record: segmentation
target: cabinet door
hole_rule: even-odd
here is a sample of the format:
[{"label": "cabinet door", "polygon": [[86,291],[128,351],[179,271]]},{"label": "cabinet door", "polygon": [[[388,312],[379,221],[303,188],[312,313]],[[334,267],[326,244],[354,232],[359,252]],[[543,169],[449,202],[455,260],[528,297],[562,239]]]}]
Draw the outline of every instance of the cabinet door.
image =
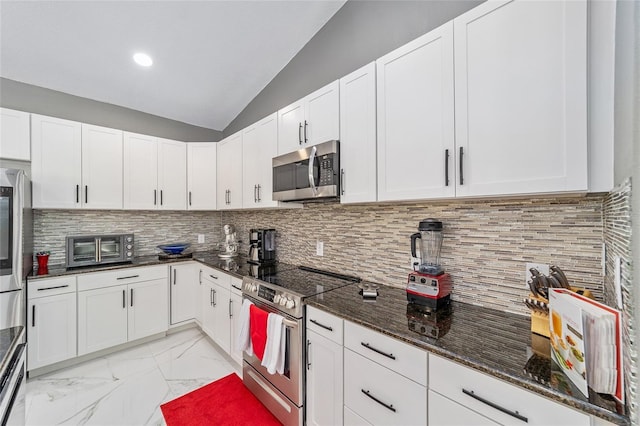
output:
[{"label": "cabinet door", "polygon": [[203,331],[212,339],[214,339],[215,329],[214,331],[215,317],[215,310],[213,304],[213,284],[207,280],[203,280],[203,283],[201,287],[201,292],[200,301],[202,308],[202,316],[201,325]]},{"label": "cabinet door", "polygon": [[82,124],[82,197],[83,208],[92,209],[122,209],[123,205],[123,131],[90,125]]},{"label": "cabinet door", "polygon": [[304,110],[304,100],[300,100],[278,111],[278,142],[277,147],[278,155],[285,154],[300,149],[304,143],[303,134]]},{"label": "cabinet door", "polygon": [[186,144],[182,142],[158,138],[158,188],[160,192],[160,209],[169,210],[186,210],[187,194],[187,177]]},{"label": "cabinet door", "polygon": [[231,304],[231,313],[230,336],[230,356],[240,365],[242,365],[243,356],[242,355],[242,351],[237,350],[237,343],[239,332],[240,318],[242,303],[242,298],[241,293],[231,292],[230,296]]},{"label": "cabinet door", "polygon": [[587,1],[534,2],[517,0],[485,3],[455,19],[455,95],[457,156],[463,151],[463,158],[457,162],[458,174],[456,193],[463,196],[579,191],[587,191],[587,69]]},{"label": "cabinet door", "polygon": [[186,265],[176,265],[170,267],[170,282],[171,304],[171,324],[175,324],[181,322],[194,319],[196,312],[196,305],[198,297],[199,287],[199,279],[198,281],[199,269],[196,265],[188,264]]},{"label": "cabinet door", "polygon": [[377,201],[376,126],[376,80],[375,63],[371,63],[340,79],[340,151],[341,173],[341,204]]},{"label": "cabinet door", "polygon": [[213,292],[212,297],[212,305],[214,313],[213,335],[213,339],[225,352],[230,353],[230,336],[232,309],[230,295],[230,291],[227,289],[214,284],[212,287]]},{"label": "cabinet door", "polygon": [[191,143],[187,143],[187,187],[188,191],[187,210],[216,210],[217,186],[216,178],[217,158],[217,143],[213,142],[195,142]]},{"label": "cabinet door", "polygon": [[0,108],[0,158],[27,161],[31,161],[30,136],[30,114],[25,112],[8,109],[4,108]]},{"label": "cabinet door", "polygon": [[28,352],[27,366],[29,371],[41,367],[72,358],[76,356],[76,291],[70,293],[44,297],[30,300],[27,315]]},{"label": "cabinet door", "polygon": [[305,120],[303,124],[303,144],[309,146],[331,140],[340,140],[339,111],[339,81],[335,81],[305,97]]},{"label": "cabinet door", "polygon": [[78,292],[78,355],[83,355],[127,342],[128,321],[127,304],[127,285],[122,285]]},{"label": "cabinet door", "polygon": [[243,200],[242,189],[243,170],[242,172],[243,144],[242,132],[239,132],[218,143],[217,174],[217,206],[220,210],[241,208]]},{"label": "cabinet door", "polygon": [[243,208],[249,208],[270,207],[277,206],[277,202],[272,200],[272,188],[273,176],[271,159],[276,156],[278,132],[277,113],[274,113],[243,131]]},{"label": "cabinet door", "polygon": [[168,302],[167,279],[158,279],[154,280],[141,282],[129,285],[128,336],[129,341],[164,332],[168,329],[168,316],[169,306]]},{"label": "cabinet door", "polygon": [[471,410],[464,406],[450,400],[430,390],[428,392],[428,424],[432,426],[451,426],[466,425],[491,426],[499,424]]},{"label": "cabinet door", "polygon": [[343,347],[336,343],[312,331],[307,331],[307,378],[306,382],[307,390],[307,425],[343,425]]},{"label": "cabinet door", "polygon": [[159,204],[157,169],[158,145],[156,137],[125,132],[124,136],[124,200],[123,204],[125,209],[136,209],[147,210],[156,209]]},{"label": "cabinet door", "polygon": [[454,152],[453,22],[449,22],[438,28],[377,60],[378,197],[378,201],[385,201],[451,197],[455,196],[455,183],[453,174]]},{"label": "cabinet door", "polygon": [[81,207],[82,161],[82,140],[81,123],[33,114],[31,122],[32,128],[32,161],[31,165],[33,208],[51,208],[72,209]]}]

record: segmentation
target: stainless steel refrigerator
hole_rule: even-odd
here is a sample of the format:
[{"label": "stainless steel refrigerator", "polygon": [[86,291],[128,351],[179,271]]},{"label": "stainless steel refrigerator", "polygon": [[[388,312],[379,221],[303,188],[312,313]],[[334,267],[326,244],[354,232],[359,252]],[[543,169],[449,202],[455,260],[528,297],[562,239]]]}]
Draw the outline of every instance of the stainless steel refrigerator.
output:
[{"label": "stainless steel refrigerator", "polygon": [[25,325],[25,296],[26,277],[31,270],[33,265],[31,212],[29,200],[25,204],[25,187],[27,183],[27,177],[23,170],[1,168],[0,173],[0,329]]}]

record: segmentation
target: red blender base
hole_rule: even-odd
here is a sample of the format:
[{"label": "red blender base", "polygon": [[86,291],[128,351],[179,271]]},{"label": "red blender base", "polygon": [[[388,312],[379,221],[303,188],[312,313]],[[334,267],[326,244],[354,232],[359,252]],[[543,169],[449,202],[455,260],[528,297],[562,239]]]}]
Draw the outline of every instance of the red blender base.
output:
[{"label": "red blender base", "polygon": [[438,309],[450,305],[450,296],[452,284],[451,278],[449,274],[445,273],[436,276],[413,271],[409,274],[406,288],[407,298],[409,302],[428,307],[432,309]]}]

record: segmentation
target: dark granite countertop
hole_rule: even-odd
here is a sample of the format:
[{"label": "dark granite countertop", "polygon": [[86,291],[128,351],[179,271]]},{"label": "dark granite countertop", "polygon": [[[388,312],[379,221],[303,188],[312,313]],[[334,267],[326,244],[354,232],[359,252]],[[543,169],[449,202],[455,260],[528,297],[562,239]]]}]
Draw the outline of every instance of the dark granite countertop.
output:
[{"label": "dark granite countertop", "polygon": [[358,292],[358,285],[354,284],[305,299],[306,303],[345,319],[422,348],[432,353],[452,360],[573,407],[616,424],[629,425],[629,420],[625,413],[625,408],[611,398],[593,393],[588,399],[581,394],[551,360],[549,339],[530,332],[530,318],[474,305],[453,302],[450,309],[429,315],[412,304],[408,304],[404,289],[385,286],[380,286],[377,301],[364,301]]},{"label": "dark granite countertop", "polygon": [[28,278],[31,280],[69,275],[97,272],[127,268],[160,265],[193,261],[197,261],[205,265],[221,270],[239,278],[250,275],[250,266],[247,261],[248,257],[245,255],[241,255],[228,259],[221,258],[217,255],[218,251],[207,251],[203,252],[194,252],[190,258],[159,259],[158,255],[138,256],[130,263],[111,264],[96,266],[71,268],[67,268],[63,265],[50,265],[44,274],[36,268]]},{"label": "dark granite countertop", "polygon": [[23,341],[24,327],[22,326],[18,326],[2,329],[0,329],[0,378],[4,375],[16,347]]}]

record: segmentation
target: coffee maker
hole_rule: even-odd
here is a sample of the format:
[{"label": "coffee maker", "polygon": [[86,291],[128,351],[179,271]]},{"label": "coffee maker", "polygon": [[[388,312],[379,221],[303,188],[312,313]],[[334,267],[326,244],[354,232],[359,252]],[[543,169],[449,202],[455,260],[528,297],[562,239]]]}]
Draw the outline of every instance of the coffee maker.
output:
[{"label": "coffee maker", "polygon": [[276,259],[276,250],[275,237],[276,233],[275,229],[250,229],[250,236],[249,243],[250,241],[249,257],[248,261],[249,263],[266,265],[275,263]]},{"label": "coffee maker", "polygon": [[417,240],[420,240],[419,259],[414,265],[414,271],[409,274],[406,288],[407,298],[409,302],[418,304],[431,309],[437,309],[450,305],[450,296],[452,284],[450,275],[445,273],[440,263],[440,254],[443,237],[442,231],[443,227],[442,222],[434,219],[425,219],[419,223],[419,232],[411,235],[411,253],[414,258],[418,258],[416,247]]}]

